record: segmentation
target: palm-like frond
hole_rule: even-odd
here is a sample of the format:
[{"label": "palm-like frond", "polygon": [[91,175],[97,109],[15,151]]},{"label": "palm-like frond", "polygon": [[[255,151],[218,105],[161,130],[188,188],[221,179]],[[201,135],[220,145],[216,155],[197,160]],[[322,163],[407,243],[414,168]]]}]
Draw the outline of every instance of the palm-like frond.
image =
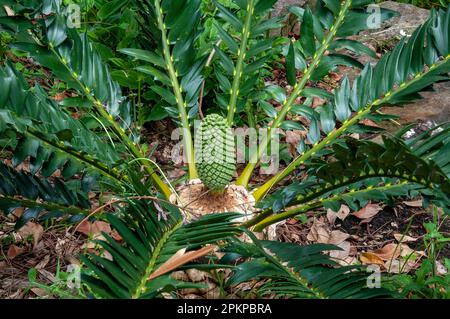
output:
[{"label": "palm-like frond", "polygon": [[[236,9],[230,9],[216,1],[213,2],[217,9],[217,19],[214,25],[218,32],[218,38],[223,43],[214,47],[217,58],[217,61],[214,74],[218,82],[219,93],[216,99],[220,107],[228,112],[228,122],[231,126],[235,121],[234,115],[246,109],[251,110],[248,104],[257,98],[257,86],[260,73],[271,56],[276,38],[272,38],[265,36],[270,30],[282,26],[283,17],[266,18],[275,1],[263,1],[251,0],[249,1],[236,1]],[[254,116],[247,113],[250,117]]]},{"label": "palm-like frond", "polygon": [[42,3],[34,3],[35,15],[16,14],[17,18],[33,20],[36,16],[42,15],[46,18],[37,19],[38,24],[32,30],[34,41],[13,43],[11,47],[27,52],[40,64],[51,69],[56,76],[67,83],[69,87],[81,92],[92,105],[93,109],[100,113],[100,108],[104,108],[112,116],[119,119],[123,128],[129,127],[130,121],[129,106],[122,95],[120,87],[112,78],[108,69],[92,46],[86,35],[79,35],[77,31],[68,27],[66,22],[68,18],[64,12],[64,8],[60,5],[60,1],[53,0]]},{"label": "palm-like frond", "polygon": [[227,249],[242,256],[250,259],[236,266],[233,275],[227,280],[227,285],[236,285],[253,279],[265,282],[256,290],[263,295],[274,295],[278,298],[300,298],[323,299],[364,298],[388,297],[390,292],[381,288],[367,288],[367,279],[370,274],[361,266],[349,266],[332,268],[338,264],[323,252],[332,250],[341,249],[333,245],[317,244],[306,246],[301,246],[296,244],[257,240],[253,235],[249,234],[252,238],[253,244],[238,242],[232,243]]},{"label": "palm-like frond", "polygon": [[181,249],[186,248],[187,251],[197,249],[203,245],[214,243],[227,239],[242,232],[234,220],[239,214],[231,213],[207,215],[200,219],[185,225],[178,209],[166,205],[162,205],[167,211],[167,220],[158,218],[158,210],[161,214],[161,208],[155,208],[152,203],[130,202],[127,208],[122,211],[124,217],[120,218],[114,215],[108,215],[108,220],[121,237],[124,243],[119,243],[105,233],[105,240],[94,241],[112,255],[113,261],[91,254],[83,259],[87,266],[93,271],[95,275],[84,275],[84,280],[99,297],[112,298],[151,298],[157,296],[162,292],[192,286],[192,284],[179,282],[166,275],[153,279],[149,278],[160,266]]},{"label": "palm-like frond", "polygon": [[35,175],[39,170],[45,178],[51,175],[60,168],[64,177],[69,178],[83,170],[86,166],[109,177],[118,179],[118,173],[111,168],[119,161],[119,153],[108,143],[86,127],[82,122],[75,119],[54,101],[50,99],[40,86],[30,88],[23,76],[12,67],[9,62],[5,67],[0,68],[1,97],[0,104],[0,133],[4,133],[8,130],[14,130],[21,138],[13,159],[14,166],[18,165],[31,155],[31,172]]},{"label": "palm-like frond", "polygon": [[201,0],[183,1],[163,0],[147,1],[134,1],[140,9],[140,14],[144,20],[158,30],[158,34],[155,33],[157,48],[154,52],[132,48],[120,50],[122,52],[147,63],[138,67],[137,70],[150,76],[150,80],[155,83],[149,88],[163,99],[163,108],[159,103],[156,107],[172,116],[183,129],[183,139],[188,165],[190,179],[197,178],[197,173],[194,158],[194,148],[191,133],[191,121],[198,113],[198,96],[203,78],[202,71],[207,57],[198,54],[195,45],[200,32],[201,13],[200,8]]},{"label": "palm-like frond", "polygon": [[450,137],[450,131],[448,126],[439,133],[419,138],[407,145],[397,138],[383,137],[383,144],[347,138],[344,143],[334,143],[327,161],[318,157],[307,163],[309,177],[304,181],[294,183],[276,192],[260,205],[269,212],[276,212],[293,205],[303,205],[296,208],[268,218],[259,224],[260,227],[269,223],[291,217],[314,207],[326,206],[338,210],[342,201],[356,208],[355,202],[359,200],[359,205],[364,205],[369,198],[388,199],[403,196],[423,195],[428,201],[444,208],[446,212],[450,211],[450,180],[448,176],[449,167],[448,156],[448,141]]},{"label": "palm-like frond", "polygon": [[[103,62],[99,54],[93,47],[86,34],[79,35],[77,30],[69,28],[66,23],[67,17],[59,0],[51,0],[44,3],[36,2],[31,5],[32,14],[29,9],[23,11],[19,10],[14,17],[25,21],[38,23],[30,31],[32,36],[29,42],[15,42],[10,46],[26,52],[35,60],[52,71],[56,77],[66,82],[69,87],[76,90],[89,108],[89,110],[107,132],[109,138],[115,137],[131,156],[138,160],[145,168],[156,186],[166,197],[170,196],[171,191],[155,173],[153,163],[141,159],[145,157],[135,143],[135,139],[131,127],[130,105],[123,96],[119,85],[112,78],[107,66]],[[0,20],[0,24],[8,26],[9,20]],[[27,30],[29,25],[22,27]]]},{"label": "palm-like frond", "polygon": [[66,185],[64,182],[57,178],[51,183],[47,180],[25,172],[18,172],[12,168],[0,162],[0,209],[6,213],[8,213],[20,207],[27,208],[15,224],[16,229],[20,228],[28,221],[32,219],[40,221],[56,217],[61,217],[65,214],[76,215],[84,215],[86,211],[90,208],[90,203],[88,199],[87,191],[83,189],[83,182],[77,183],[80,185]]},{"label": "palm-like frond", "polygon": [[[301,109],[310,119],[314,119],[308,133],[308,138],[312,146],[305,145],[304,152],[299,156],[284,170],[278,174],[262,187],[255,191],[255,197],[259,199],[276,183],[285,178],[306,161],[339,138],[362,120],[384,105],[399,105],[409,103],[420,98],[419,92],[426,89],[435,82],[448,80],[448,73],[450,69],[450,49],[449,44],[450,32],[446,23],[450,16],[450,9],[445,10],[432,11],[430,18],[413,32],[411,37],[402,39],[390,53],[385,54],[379,62],[374,66],[367,64],[359,75],[352,83],[346,78],[341,82],[341,86],[335,90],[332,100],[316,110],[301,106],[297,107],[300,113]],[[321,139],[320,127],[325,134],[325,138]],[[341,123],[338,128],[336,123]]]},{"label": "palm-like frond", "polygon": [[[16,228],[33,218],[40,220],[65,214],[80,214],[90,207],[87,195],[96,179],[100,177],[112,180],[119,187],[123,182],[118,170],[114,167],[119,160],[119,153],[108,143],[73,117],[49,98],[39,85],[30,88],[22,75],[8,63],[0,69],[1,96],[0,105],[0,135],[10,142],[6,146],[14,151],[12,161],[14,168],[29,159],[29,173],[17,172],[2,164],[2,186],[0,186],[0,199],[2,210],[8,212],[12,209],[19,207],[29,208],[17,223]],[[50,178],[58,169],[61,173],[62,178]],[[67,183],[74,175],[78,175],[82,178]]]}]

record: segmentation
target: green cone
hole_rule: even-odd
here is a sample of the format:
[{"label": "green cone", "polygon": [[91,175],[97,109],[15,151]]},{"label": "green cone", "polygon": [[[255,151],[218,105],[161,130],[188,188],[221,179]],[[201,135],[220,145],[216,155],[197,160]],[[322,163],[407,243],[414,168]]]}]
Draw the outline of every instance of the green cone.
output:
[{"label": "green cone", "polygon": [[235,169],[235,148],[234,137],[231,130],[226,121],[222,116],[215,114],[211,114],[205,118],[197,131],[195,141],[195,152],[196,160],[199,176],[205,186],[214,193],[222,193],[227,185],[231,182]]}]

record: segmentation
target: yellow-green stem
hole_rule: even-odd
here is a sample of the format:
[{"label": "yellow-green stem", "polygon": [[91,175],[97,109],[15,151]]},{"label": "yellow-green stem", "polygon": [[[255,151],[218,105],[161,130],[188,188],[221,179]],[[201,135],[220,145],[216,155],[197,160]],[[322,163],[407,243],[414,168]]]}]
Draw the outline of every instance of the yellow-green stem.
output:
[{"label": "yellow-green stem", "polygon": [[[91,89],[87,88],[79,79],[77,74],[73,73],[67,63],[54,48],[50,43],[50,49],[52,52],[66,68],[82,90],[87,99],[92,102],[96,112],[106,121],[108,122],[116,136],[122,141],[133,157],[138,158],[142,158],[145,156],[130,139],[126,133],[107,111],[103,107],[102,103],[91,94]],[[167,185],[163,182],[149,164],[144,161],[140,161],[141,165],[143,165],[147,173],[149,174],[158,190],[164,194],[166,198],[170,198],[171,192]]]},{"label": "yellow-green stem", "polygon": [[442,60],[430,66],[428,70],[418,74],[408,82],[405,82],[385,94],[383,98],[374,101],[364,108],[359,111],[353,118],[346,120],[340,128],[334,130],[328,134],[328,136],[319,143],[314,145],[312,148],[298,157],[292,162],[282,171],[276,175],[260,187],[254,191],[253,195],[257,201],[261,200],[266,193],[276,184],[285,178],[312,156],[320,150],[330,144],[334,140],[347,131],[348,128],[356,124],[378,106],[388,103],[392,95],[397,92],[408,89],[412,85],[422,79],[425,74],[431,72],[444,63],[445,63],[450,59],[450,55]]},{"label": "yellow-green stem", "polygon": [[354,191],[350,191],[350,193],[335,195],[330,198],[320,199],[312,203],[305,204],[276,215],[271,216],[269,215],[273,212],[269,211],[263,212],[266,218],[256,220],[256,218],[247,222],[246,225],[248,227],[255,225],[254,230],[258,232],[262,230],[266,227],[270,225],[289,218],[292,218],[302,213],[307,212],[311,210],[316,208],[321,207],[327,202],[331,202],[341,200],[345,196],[361,194],[370,191],[385,191],[397,187],[401,187],[409,181],[404,181],[397,184],[389,184],[377,187],[369,187],[365,189]]},{"label": "yellow-green stem", "polygon": [[183,225],[183,221],[180,221],[170,229],[165,231],[164,235],[162,237],[154,247],[147,267],[140,283],[132,295],[132,299],[138,299],[143,294],[147,291],[146,285],[149,280],[150,275],[156,270],[157,262],[161,255],[162,250],[167,243],[170,237],[176,231]]},{"label": "yellow-green stem", "polygon": [[295,100],[298,98],[320,62],[322,58],[335,36],[341,24],[343,23],[345,16],[351,5],[352,0],[348,0],[342,3],[341,9],[334,24],[330,29],[317,52],[315,53],[311,62],[304,72],[302,79],[295,85],[291,94],[288,99],[284,101],[282,108],[275,118],[273,120],[272,124],[268,129],[268,134],[263,139],[260,144],[258,151],[253,153],[248,164],[235,183],[247,187],[249,180],[261,157],[265,152],[272,137],[272,135],[276,133],[276,129],[281,126],[282,123],[294,104]]},{"label": "yellow-green stem", "polygon": [[351,126],[359,122],[359,120],[369,113],[370,113],[370,109],[365,109],[359,113],[351,119],[343,123],[343,124],[339,129],[335,129],[327,135],[328,136],[319,143],[314,145],[311,149],[307,151],[298,157],[292,162],[283,170],[273,177],[259,188],[255,190],[253,194],[256,200],[259,201],[274,185],[282,180],[290,174],[291,172],[304,163],[304,161],[312,156],[317,152],[328,145],[338,137],[344,133]]},{"label": "yellow-green stem", "polygon": [[247,45],[250,34],[251,23],[254,11],[254,0],[249,0],[247,6],[247,14],[243,28],[242,33],[242,37],[240,47],[238,51],[238,57],[235,70],[234,71],[234,77],[232,87],[230,93],[230,99],[228,107],[228,114],[227,118],[228,124],[231,127],[234,121],[234,116],[236,109],[237,99],[239,94],[239,90],[240,82],[242,76],[244,63],[245,58],[247,49]]},{"label": "yellow-green stem", "polygon": [[173,58],[170,49],[170,44],[167,37],[167,31],[163,19],[163,12],[160,4],[160,0],[155,0],[155,8],[158,22],[158,26],[160,30],[164,57],[167,71],[169,75],[172,85],[172,87],[176,100],[183,131],[182,133],[186,159],[188,164],[189,176],[190,179],[194,179],[198,177],[195,163],[193,142],[189,122],[189,118],[186,109],[186,103],[183,98],[182,93],[182,89],[178,81],[178,77],[173,62]]},{"label": "yellow-green stem", "polygon": [[[120,172],[116,169],[111,169],[102,163],[95,159],[90,157],[89,155],[85,155],[65,145],[62,142],[58,144],[57,142],[49,140],[39,132],[32,128],[30,126],[25,134],[37,139],[51,147],[57,150],[60,150],[79,161],[85,163],[91,167],[98,171],[103,175],[119,182],[121,182],[121,177]],[[126,180],[129,178],[126,176],[122,177]]]}]

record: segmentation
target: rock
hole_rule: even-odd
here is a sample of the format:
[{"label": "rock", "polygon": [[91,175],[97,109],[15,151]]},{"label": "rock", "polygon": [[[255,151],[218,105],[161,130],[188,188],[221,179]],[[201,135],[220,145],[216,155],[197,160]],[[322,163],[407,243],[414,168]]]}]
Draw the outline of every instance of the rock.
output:
[{"label": "rock", "polygon": [[399,123],[404,124],[418,122],[430,122],[441,123],[450,120],[450,82],[444,82],[440,83],[437,83],[433,85],[434,92],[430,91],[422,92],[421,95],[424,98],[411,104],[406,105],[402,107],[383,107],[381,111],[388,114],[391,114],[400,116]]},{"label": "rock", "polygon": [[[388,46],[390,48],[396,44],[403,35],[411,35],[414,30],[421,24],[426,21],[429,15],[429,10],[419,8],[413,5],[387,1],[380,4],[381,7],[399,12],[400,16],[385,21],[379,29],[365,31],[354,38],[372,46]],[[401,118],[396,122],[403,124],[420,122],[441,123],[450,120],[450,83],[447,82],[433,84],[434,91],[421,92],[423,99],[401,107],[383,107],[381,111],[388,114],[398,115]],[[382,126],[392,132],[399,130],[401,128],[392,122],[385,121]],[[353,70],[349,72],[349,78],[354,78]]]},{"label": "rock", "polygon": [[398,12],[400,15],[382,23],[380,28],[365,31],[355,37],[362,42],[381,45],[398,41],[403,35],[411,35],[415,28],[424,22],[425,22],[429,15],[429,10],[423,9],[410,4],[399,3],[391,1],[387,1],[379,4],[380,7]]},{"label": "rock", "polygon": [[309,1],[306,0],[280,0],[275,3],[273,11],[273,16],[278,16],[282,15],[287,14],[289,7],[293,6],[297,6],[302,7]]}]

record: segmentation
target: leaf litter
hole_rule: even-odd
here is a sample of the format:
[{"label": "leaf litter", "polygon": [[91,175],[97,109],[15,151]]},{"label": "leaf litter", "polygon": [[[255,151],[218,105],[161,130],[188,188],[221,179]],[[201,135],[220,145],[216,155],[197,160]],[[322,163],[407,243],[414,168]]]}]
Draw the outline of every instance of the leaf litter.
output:
[{"label": "leaf litter", "polygon": [[[426,231],[422,223],[432,220],[431,214],[424,214],[422,208],[417,206],[419,201],[412,201],[407,203],[403,202],[394,207],[384,206],[377,203],[370,203],[354,213],[347,205],[342,205],[337,213],[329,209],[325,212],[321,211],[307,213],[306,221],[302,222],[297,219],[291,219],[277,227],[277,234],[279,241],[292,242],[303,245],[316,243],[331,244],[336,245],[343,250],[329,251],[330,256],[341,265],[363,264],[368,265],[379,265],[383,271],[393,273],[405,273],[415,270],[420,266],[422,258],[426,257],[422,239]],[[450,249],[443,248],[442,257],[450,258]],[[442,228],[444,232],[450,230],[450,220]],[[408,221],[412,219],[411,225],[407,229]]]}]

